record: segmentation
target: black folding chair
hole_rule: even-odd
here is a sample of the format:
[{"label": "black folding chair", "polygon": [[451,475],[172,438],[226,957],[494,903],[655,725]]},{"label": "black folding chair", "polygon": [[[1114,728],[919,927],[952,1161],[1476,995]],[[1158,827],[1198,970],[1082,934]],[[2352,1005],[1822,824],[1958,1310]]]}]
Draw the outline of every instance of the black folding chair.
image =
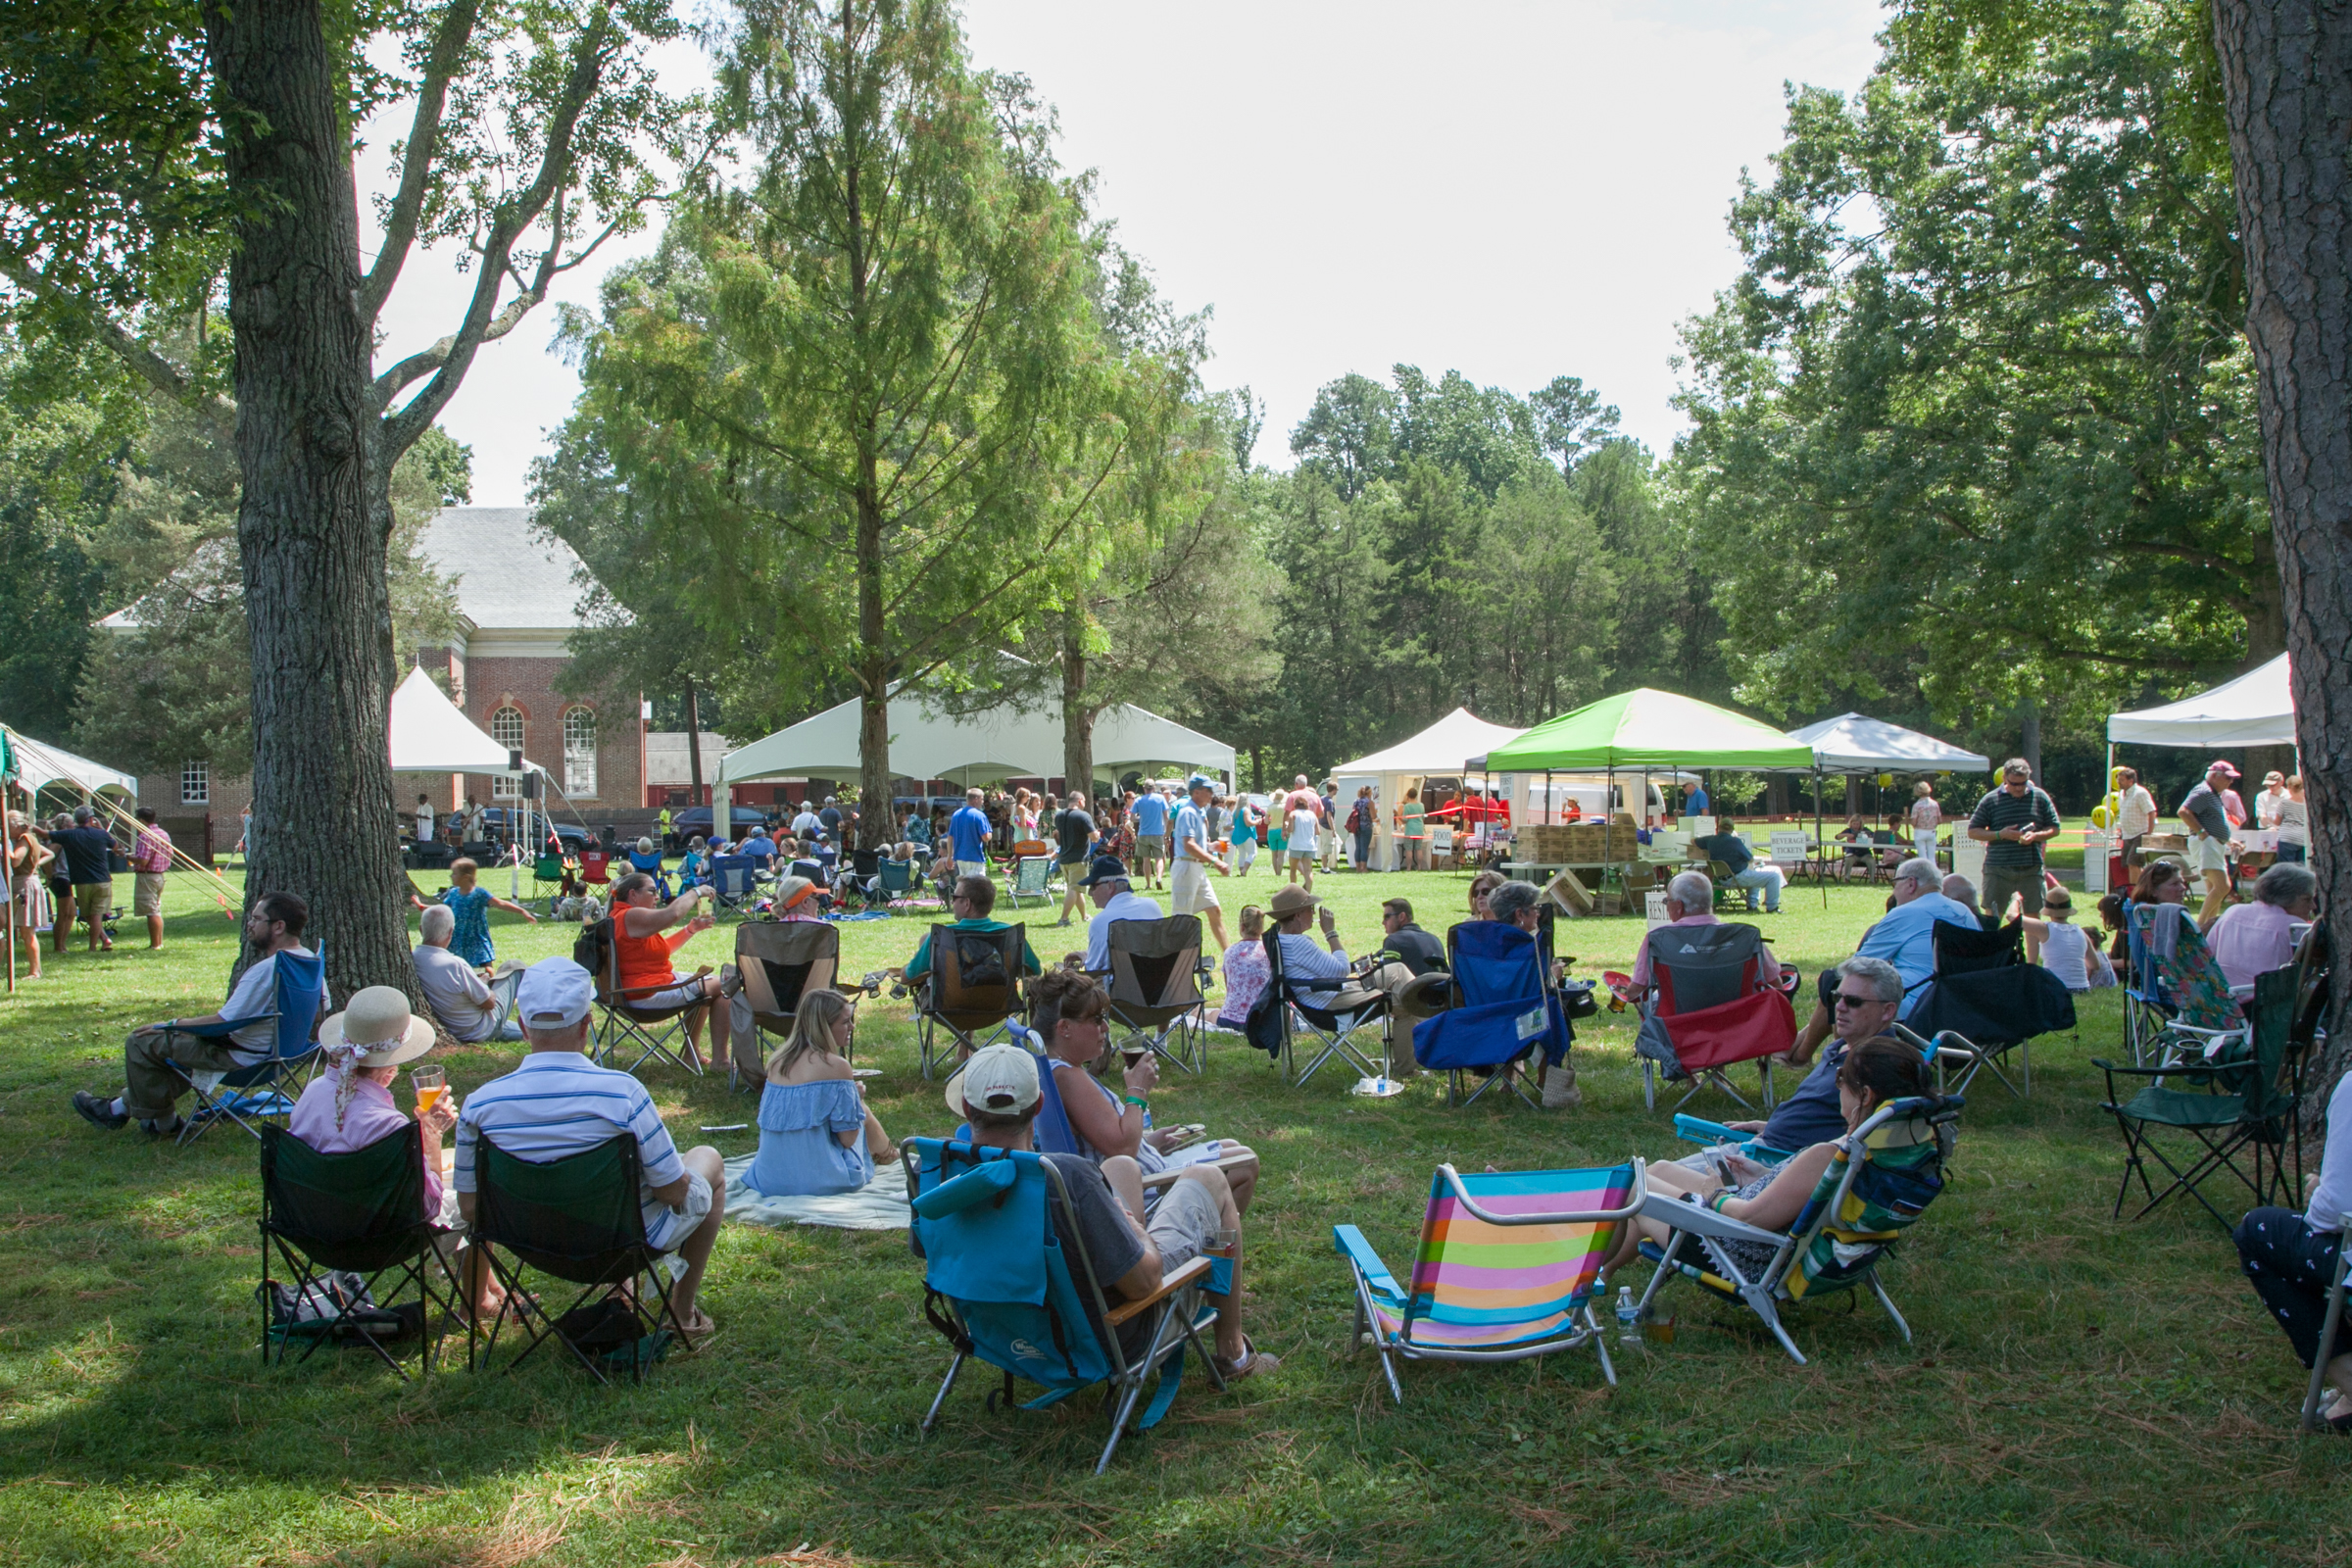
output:
[{"label": "black folding chair", "polygon": [[1013,924],[995,932],[958,931],[950,924],[935,924],[929,929],[930,967],[914,995],[922,1078],[931,1078],[934,1065],[965,1057],[1001,1033],[1010,1039],[1008,1024],[1026,1014],[1026,998],[1021,982],[1026,949],[1025,924]]},{"label": "black folding chair", "polygon": [[[692,1348],[691,1338],[675,1310],[664,1255],[648,1243],[643,1223],[640,1152],[635,1137],[624,1132],[596,1147],[549,1162],[523,1161],[483,1137],[475,1144],[476,1196],[469,1236],[507,1295],[507,1304],[492,1322],[486,1344],[468,1340],[468,1369],[487,1364],[510,1316],[529,1340],[506,1369],[511,1372],[552,1337],[601,1383],[610,1384],[607,1366],[626,1366],[634,1382],[665,1352],[671,1337]],[[563,1314],[553,1314],[523,1288],[527,1268],[582,1287]]]},{"label": "black folding chair", "polygon": [[1187,914],[1152,920],[1121,920],[1109,924],[1107,942],[1109,967],[1105,975],[1109,1016],[1133,1038],[1143,1038],[1153,1052],[1187,1072],[1198,1072],[1205,1063],[1205,1000],[1200,983],[1202,946],[1200,917]]},{"label": "black folding chair", "polygon": [[618,1053],[635,1049],[638,1055],[623,1070],[634,1074],[649,1060],[658,1058],[699,1077],[703,1066],[687,1060],[682,1048],[687,1042],[685,1015],[705,1003],[699,994],[689,1001],[655,1004],[647,1000],[687,982],[683,978],[636,988],[621,986],[617,935],[620,912],[605,917],[612,930],[605,943],[604,972],[595,977],[600,1017],[596,1033],[596,1058],[606,1066],[617,1065]]},{"label": "black folding chair", "polygon": [[[1934,974],[1914,987],[1920,994],[1905,1023],[1908,1031],[1933,1046],[1940,1085],[1948,1065],[1959,1065],[1959,1078],[1948,1086],[1948,1093],[1964,1094],[1981,1071],[1989,1070],[2018,1099],[2031,1093],[2030,1042],[2034,1036],[2077,1027],[2073,996],[2054,972],[2024,960],[2022,923],[2008,922],[1991,931],[1938,920],[1930,928],[1936,962]],[[2018,1052],[2019,1078],[2013,1083],[2002,1065],[2011,1050]]]},{"label": "black folding chair", "polygon": [[[425,1210],[421,1128],[415,1122],[350,1153],[320,1153],[279,1125],[263,1125],[260,1129],[263,1353],[266,1364],[283,1364],[288,1349],[300,1340],[302,1361],[329,1341],[362,1342],[405,1379],[408,1374],[384,1342],[414,1332],[419,1347],[419,1372],[429,1374],[443,1329],[436,1307],[453,1316],[460,1311],[457,1290],[435,1291],[437,1228]],[[284,1263],[295,1301],[322,1310],[280,1323],[273,1309],[272,1252]],[[364,1291],[345,1294],[324,1277],[332,1270],[361,1275]]]},{"label": "black folding chair", "polygon": [[[1266,994],[1279,1002],[1275,1009],[1279,1048],[1275,1057],[1286,1081],[1295,1087],[1301,1086],[1334,1055],[1355,1064],[1363,1077],[1385,1077],[1389,1003],[1386,994],[1365,991],[1357,1004],[1344,1009],[1318,1005],[1308,998],[1327,995],[1333,1003],[1357,990],[1359,982],[1348,976],[1291,982],[1285,969],[1279,932],[1270,928],[1264,935],[1269,970]],[[1354,1037],[1362,1029],[1377,1026],[1384,1031],[1381,1060],[1377,1062],[1356,1045]],[[1301,1024],[1313,1038],[1315,1053],[1302,1070],[1298,1065],[1297,1033]]]},{"label": "black folding chair", "polygon": [[840,930],[832,924],[808,921],[753,921],[737,927],[735,958],[744,1000],[750,1006],[754,1028],[748,1038],[730,1041],[730,1089],[763,1081],[764,1067],[760,1042],[762,1032],[786,1039],[794,1029],[801,998],[813,992],[833,987],[839,970]]}]

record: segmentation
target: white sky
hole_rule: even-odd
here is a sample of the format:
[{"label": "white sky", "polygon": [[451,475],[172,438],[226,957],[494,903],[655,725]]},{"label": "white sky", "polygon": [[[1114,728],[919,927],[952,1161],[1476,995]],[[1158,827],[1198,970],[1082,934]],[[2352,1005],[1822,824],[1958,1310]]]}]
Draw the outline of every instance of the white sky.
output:
[{"label": "white sky", "polygon": [[[1099,206],[1179,309],[1212,308],[1210,386],[1250,385],[1269,406],[1257,461],[1288,466],[1287,435],[1322,384],[1353,369],[1381,378],[1398,361],[1526,392],[1560,374],[1578,374],[1622,410],[1624,429],[1663,451],[1683,424],[1674,411],[1676,327],[1733,276],[1739,260],[1723,224],[1742,166],[1762,173],[1779,141],[1786,80],[1853,89],[1876,60],[1877,0],[1473,0],[1448,7],[1382,0],[1199,0],[1180,5],[1069,0],[965,0],[967,33],[978,65],[1025,73],[1061,117],[1064,165],[1099,171]],[[509,339],[482,352],[442,422],[473,450],[476,504],[523,505],[528,466],[576,395],[577,377],[548,349],[555,313],[545,306]],[[438,254],[414,257],[386,316],[385,363],[454,325],[467,285]],[[591,302],[606,257],[560,284],[557,298]],[[610,260],[650,249],[649,232]]]}]

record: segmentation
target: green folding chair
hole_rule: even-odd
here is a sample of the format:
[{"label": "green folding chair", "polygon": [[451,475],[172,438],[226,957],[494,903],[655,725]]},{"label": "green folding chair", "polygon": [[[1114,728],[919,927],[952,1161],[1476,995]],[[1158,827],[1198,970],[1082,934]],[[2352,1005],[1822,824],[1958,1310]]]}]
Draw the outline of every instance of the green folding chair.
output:
[{"label": "green folding chair", "polygon": [[[263,1349],[265,1364],[280,1364],[297,1342],[304,1361],[326,1342],[363,1343],[405,1379],[407,1373],[385,1341],[416,1333],[421,1374],[430,1373],[445,1319],[461,1310],[456,1287],[436,1292],[438,1230],[425,1210],[420,1128],[415,1122],[356,1152],[321,1154],[279,1125],[263,1125],[260,1136]],[[273,1254],[285,1267],[295,1300],[325,1310],[280,1323],[273,1312]],[[340,1295],[324,1277],[331,1270],[361,1275],[365,1292]]]},{"label": "green folding chair", "polygon": [[[648,1243],[643,1224],[640,1152],[635,1137],[625,1132],[594,1148],[553,1161],[527,1162],[481,1137],[475,1145],[476,1196],[469,1236],[507,1295],[507,1306],[491,1324],[487,1343],[468,1339],[468,1370],[490,1361],[503,1326],[512,1318],[528,1340],[507,1368],[511,1372],[552,1337],[601,1384],[611,1383],[607,1368],[625,1368],[637,1383],[673,1341],[692,1347],[684,1324],[675,1311],[665,1257]],[[569,1307],[556,1315],[524,1288],[525,1270],[534,1270],[580,1287]]]}]

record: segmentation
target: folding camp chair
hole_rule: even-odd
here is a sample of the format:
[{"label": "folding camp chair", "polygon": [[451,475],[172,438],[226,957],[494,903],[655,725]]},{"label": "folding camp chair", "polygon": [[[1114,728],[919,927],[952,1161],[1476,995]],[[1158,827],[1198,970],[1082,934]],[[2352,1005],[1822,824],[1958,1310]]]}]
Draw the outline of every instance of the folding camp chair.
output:
[{"label": "folding camp chair", "polygon": [[[419,1372],[430,1372],[442,1327],[436,1308],[453,1317],[461,1310],[456,1289],[437,1290],[436,1227],[425,1209],[421,1129],[414,1121],[354,1152],[321,1154],[280,1126],[266,1126],[260,1135],[263,1351],[265,1364],[282,1363],[293,1343],[304,1340],[303,1360],[328,1340],[356,1338],[400,1374],[407,1375],[384,1342],[414,1328],[419,1344]],[[284,1264],[295,1300],[325,1309],[282,1324],[274,1319],[271,1259],[272,1249]],[[346,1297],[324,1277],[332,1270],[361,1275],[366,1307],[357,1293]],[[402,1298],[415,1287],[414,1307]]]},{"label": "folding camp chair", "polygon": [[886,859],[878,861],[877,873],[878,899],[894,912],[912,902],[917,882],[916,862]]},{"label": "folding camp chair", "polygon": [[632,871],[651,875],[662,898],[666,901],[675,897],[663,858],[659,851],[649,854],[642,854],[633,848],[626,853],[626,858]]},{"label": "folding camp chair", "polygon": [[736,928],[735,962],[752,1020],[751,1032],[730,1040],[729,1089],[764,1082],[763,1054],[759,1046],[762,1031],[784,1039],[792,1033],[802,997],[834,987],[839,970],[841,930],[830,923],[796,921],[748,921]]},{"label": "folding camp chair", "polygon": [[[2328,1423],[2321,1418],[2326,1373],[2333,1348],[2337,1344],[2344,1313],[2348,1271],[2352,1271],[2352,1248],[2339,1245],[2337,1257],[2329,1280],[2328,1302],[2321,1332],[2317,1341],[2318,1352],[2312,1358],[2311,1374],[2301,1411],[2301,1422],[2304,1430],[2314,1432],[2328,1430]],[[2339,1232],[2352,1234],[2352,1214],[2339,1215]]]},{"label": "folding camp chair", "polygon": [[566,863],[560,854],[542,852],[532,862],[532,877],[531,898],[546,898],[550,916],[554,915],[556,899],[561,895],[566,879]]},{"label": "folding camp chair", "polygon": [[603,850],[583,848],[579,856],[581,882],[589,888],[608,888],[611,881],[609,872],[611,854]]},{"label": "folding camp chair", "polygon": [[1623,1225],[1642,1209],[1646,1190],[1642,1162],[1604,1168],[1460,1175],[1449,1162],[1438,1166],[1427,1205],[1409,1290],[1401,1290],[1360,1230],[1350,1223],[1334,1226],[1334,1248],[1348,1258],[1356,1300],[1350,1347],[1373,1344],[1395,1401],[1403,1403],[1396,1359],[1480,1362],[1521,1360],[1591,1344],[1609,1385],[1617,1381],[1592,1298],[1602,1288],[1601,1263]]},{"label": "folding camp chair", "polygon": [[658,1058],[699,1077],[704,1067],[688,1061],[681,1048],[687,1042],[686,1015],[706,1003],[700,997],[681,1003],[653,1004],[645,1000],[684,983],[682,979],[625,989],[620,982],[618,945],[611,933],[620,915],[612,913],[601,921],[608,928],[602,972],[594,977],[600,1015],[595,1034],[595,1057],[602,1065],[615,1065],[619,1052],[635,1048],[639,1054],[622,1070],[634,1074],[650,1059]]},{"label": "folding camp chair", "polygon": [[722,907],[741,909],[757,893],[757,864],[753,858],[745,856],[717,856],[710,860],[710,872],[716,903]]},{"label": "folding camp chair", "polygon": [[[1004,1372],[1003,1398],[1010,1404],[1016,1376],[1045,1390],[1019,1407],[1038,1410],[1098,1385],[1105,1385],[1112,1429],[1094,1470],[1103,1472],[1127,1430],[1148,1431],[1165,1415],[1181,1386],[1185,1348],[1195,1349],[1221,1391],[1225,1382],[1200,1335],[1217,1323],[1216,1308],[1201,1299],[1218,1274],[1230,1291],[1230,1264],[1222,1258],[1200,1254],[1166,1277],[1152,1297],[1112,1304],[1091,1259],[1060,1173],[1035,1152],[992,1150],[929,1139],[908,1139],[903,1152],[911,1203],[911,1242],[925,1263],[925,1316],[953,1346],[952,1363],[919,1428],[931,1432],[965,1361],[976,1358]],[[1148,1404],[1142,1396],[1155,1373],[1158,1381]]]},{"label": "folding camp chair", "polygon": [[[1524,1082],[1531,1057],[1541,1051],[1545,1065],[1561,1064],[1573,1036],[1561,1000],[1549,981],[1551,965],[1539,933],[1528,933],[1514,924],[1486,920],[1461,922],[1448,929],[1446,943],[1456,1004],[1413,1026],[1411,1054],[1420,1068],[1446,1072],[1448,1105],[1468,1105],[1500,1082],[1531,1106],[1541,1103]],[[1465,1073],[1483,1078],[1476,1089],[1464,1095]]]},{"label": "folding camp chair", "polygon": [[930,1079],[935,1064],[948,1061],[952,1052],[945,1042],[952,1039],[954,1059],[960,1060],[1002,1032],[1009,1036],[1008,1023],[1026,1013],[1026,1002],[1021,984],[1025,948],[1025,924],[1012,924],[998,932],[960,931],[946,923],[931,926],[929,971],[914,994],[921,1076]]},{"label": "folding camp chair", "polygon": [[[2031,1038],[2077,1026],[2073,996],[2055,972],[2024,960],[2022,923],[2010,922],[1992,931],[1938,920],[1930,927],[1936,965],[1933,975],[1917,985],[1918,995],[1906,1023],[1908,1032],[1929,1042],[1941,1083],[1948,1065],[1961,1069],[1949,1092],[1965,1093],[1980,1072],[1988,1070],[2018,1099],[2031,1093]],[[2003,1068],[2002,1059],[2013,1048],[2019,1054],[2019,1079],[2013,1082]]]},{"label": "folding camp chair", "polygon": [[274,1020],[272,1052],[258,1062],[222,1073],[185,1067],[174,1060],[167,1063],[194,1095],[194,1102],[176,1142],[183,1146],[202,1136],[215,1122],[225,1118],[260,1139],[259,1123],[283,1122],[294,1106],[289,1085],[297,1092],[317,1063],[316,1032],[326,1010],[322,954],[304,955],[281,951],[274,956],[272,1010],[250,1017],[198,1025],[177,1024],[170,1033],[196,1039],[223,1039],[255,1023]]},{"label": "folding camp chair", "polygon": [[[624,1132],[596,1147],[549,1162],[527,1161],[507,1152],[485,1136],[475,1142],[476,1195],[469,1236],[507,1295],[507,1305],[491,1323],[487,1342],[468,1341],[468,1369],[487,1364],[510,1317],[529,1339],[506,1369],[511,1372],[552,1336],[601,1383],[611,1383],[606,1368],[626,1366],[635,1382],[674,1340],[693,1348],[672,1300],[670,1270],[646,1237],[641,1200],[641,1156],[636,1138]],[[523,1288],[525,1268],[581,1286],[568,1308],[556,1314]]]},{"label": "folding camp chair", "polygon": [[1777,977],[1763,974],[1761,932],[1742,922],[1702,926],[1662,926],[1645,936],[1651,978],[1634,1047],[1642,1063],[1645,1107],[1656,1108],[1658,1074],[1687,1076],[1690,1085],[1672,1109],[1686,1103],[1710,1082],[1743,1105],[1751,1103],[1725,1077],[1725,1069],[1743,1061],[1758,1061],[1763,1107],[1774,1104],[1771,1055],[1786,1052],[1797,1037],[1793,1009]]},{"label": "folding camp chair", "polygon": [[1007,892],[1014,907],[1020,906],[1024,899],[1033,897],[1050,906],[1055,902],[1055,897],[1048,888],[1049,876],[1055,863],[1052,855],[1042,851],[1036,854],[1016,854],[1012,863],[1012,879]]},{"label": "folding camp chair", "polygon": [[2126,1041],[2134,1067],[2159,1066],[2181,1057],[2206,1055],[2231,1038],[2246,1040],[2246,1017],[2196,923],[2182,906],[2132,903],[2126,910],[2132,976],[2126,987]]},{"label": "folding camp chair", "polygon": [[[1642,1200],[1642,1215],[1670,1227],[1666,1249],[1644,1241],[1641,1252],[1658,1264],[1639,1303],[1643,1316],[1667,1282],[1685,1277],[1721,1298],[1746,1303],[1798,1364],[1806,1362],[1783,1324],[1779,1305],[1866,1285],[1909,1344],[1912,1334],[1878,1276],[1878,1268],[1893,1245],[1941,1191],[1963,1100],[1952,1096],[1902,1098],[1880,1106],[1856,1129],[1840,1140],[1815,1190],[1788,1231],[1778,1232],[1732,1218],[1694,1201],[1653,1191]],[[1750,1273],[1725,1248],[1726,1242],[1744,1242],[1772,1249],[1768,1262]]]},{"label": "folding camp chair", "polygon": [[[2192,1195],[2227,1230],[2233,1222],[2200,1191],[2204,1179],[2226,1170],[2248,1190],[2255,1204],[2300,1201],[2303,1183],[2295,1123],[2302,1094],[2301,1071],[2317,1026],[2318,1006],[2302,1007],[2314,969],[2321,977],[2318,994],[2325,995],[2326,957],[2314,956],[2306,963],[2258,975],[2250,1013],[2250,1043],[2226,1035],[2204,1060],[2183,1057],[2155,1066],[2130,1066],[2092,1059],[2108,1078],[2108,1099],[2100,1107],[2114,1115],[2128,1154],[2114,1211],[2118,1218],[2135,1174],[2148,1200],[2133,1217],[2142,1217],[2178,1192]],[[2153,1158],[2173,1179],[2161,1193],[2152,1188],[2145,1163]],[[2169,1152],[2156,1135],[2159,1128],[2187,1135],[2186,1146]],[[2117,1091],[2118,1076],[2146,1082],[2128,1102]],[[2250,1156],[2251,1172],[2238,1162]]]},{"label": "folding camp chair", "polygon": [[1129,1041],[1141,1037],[1155,1054],[1188,1072],[1198,1072],[1204,1065],[1206,1021],[1204,995],[1200,987],[1201,924],[1199,916],[1186,914],[1152,920],[1121,920],[1108,925],[1108,971],[1104,974],[1110,1019],[1128,1032]]},{"label": "folding camp chair", "polygon": [[[1279,932],[1269,927],[1263,939],[1268,957],[1269,976],[1264,990],[1251,1011],[1252,1021],[1266,1013],[1266,1022],[1252,1024],[1247,1031],[1253,1044],[1268,1045],[1287,1083],[1300,1087],[1327,1061],[1336,1055],[1357,1066],[1362,1076],[1386,1078],[1388,1000],[1384,994],[1360,991],[1350,977],[1291,981],[1285,971]],[[1377,1025],[1383,1030],[1382,1065],[1378,1066],[1354,1044],[1357,1031]],[[1302,1071],[1298,1065],[1297,1034],[1301,1026],[1313,1037],[1317,1050]],[[1318,1006],[1305,998],[1326,995],[1334,1004],[1348,996],[1351,1004],[1344,1009]]]}]

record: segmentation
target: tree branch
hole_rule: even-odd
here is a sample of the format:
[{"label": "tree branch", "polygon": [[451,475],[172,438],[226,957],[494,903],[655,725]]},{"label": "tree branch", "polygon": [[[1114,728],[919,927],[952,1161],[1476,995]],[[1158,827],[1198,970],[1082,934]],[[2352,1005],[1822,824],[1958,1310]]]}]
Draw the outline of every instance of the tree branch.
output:
[{"label": "tree branch", "polygon": [[563,207],[557,203],[556,229],[541,265],[536,289],[518,297],[505,314],[496,309],[515,240],[526,232],[561,190],[569,171],[572,139],[578,122],[599,82],[613,25],[611,12],[600,8],[574,47],[569,76],[547,129],[547,144],[533,182],[498,211],[481,250],[482,266],[468,310],[426,387],[398,413],[384,416],[384,461],[394,461],[422,434],[454,395],[490,328],[505,317],[507,332],[542,296],[563,244]]},{"label": "tree branch", "polygon": [[236,409],[230,401],[215,393],[198,393],[191,377],[172,362],[115,323],[105,313],[74,294],[51,282],[14,250],[0,245],[0,274],[22,290],[74,315],[102,343],[155,390],[213,418],[224,438],[233,435]]},{"label": "tree branch", "polygon": [[384,238],[374,265],[361,283],[360,298],[363,319],[373,323],[387,298],[413,246],[421,210],[429,188],[449,81],[456,74],[479,17],[480,0],[452,0],[437,30],[419,87],[417,104],[405,149],[401,183],[386,219]]}]

